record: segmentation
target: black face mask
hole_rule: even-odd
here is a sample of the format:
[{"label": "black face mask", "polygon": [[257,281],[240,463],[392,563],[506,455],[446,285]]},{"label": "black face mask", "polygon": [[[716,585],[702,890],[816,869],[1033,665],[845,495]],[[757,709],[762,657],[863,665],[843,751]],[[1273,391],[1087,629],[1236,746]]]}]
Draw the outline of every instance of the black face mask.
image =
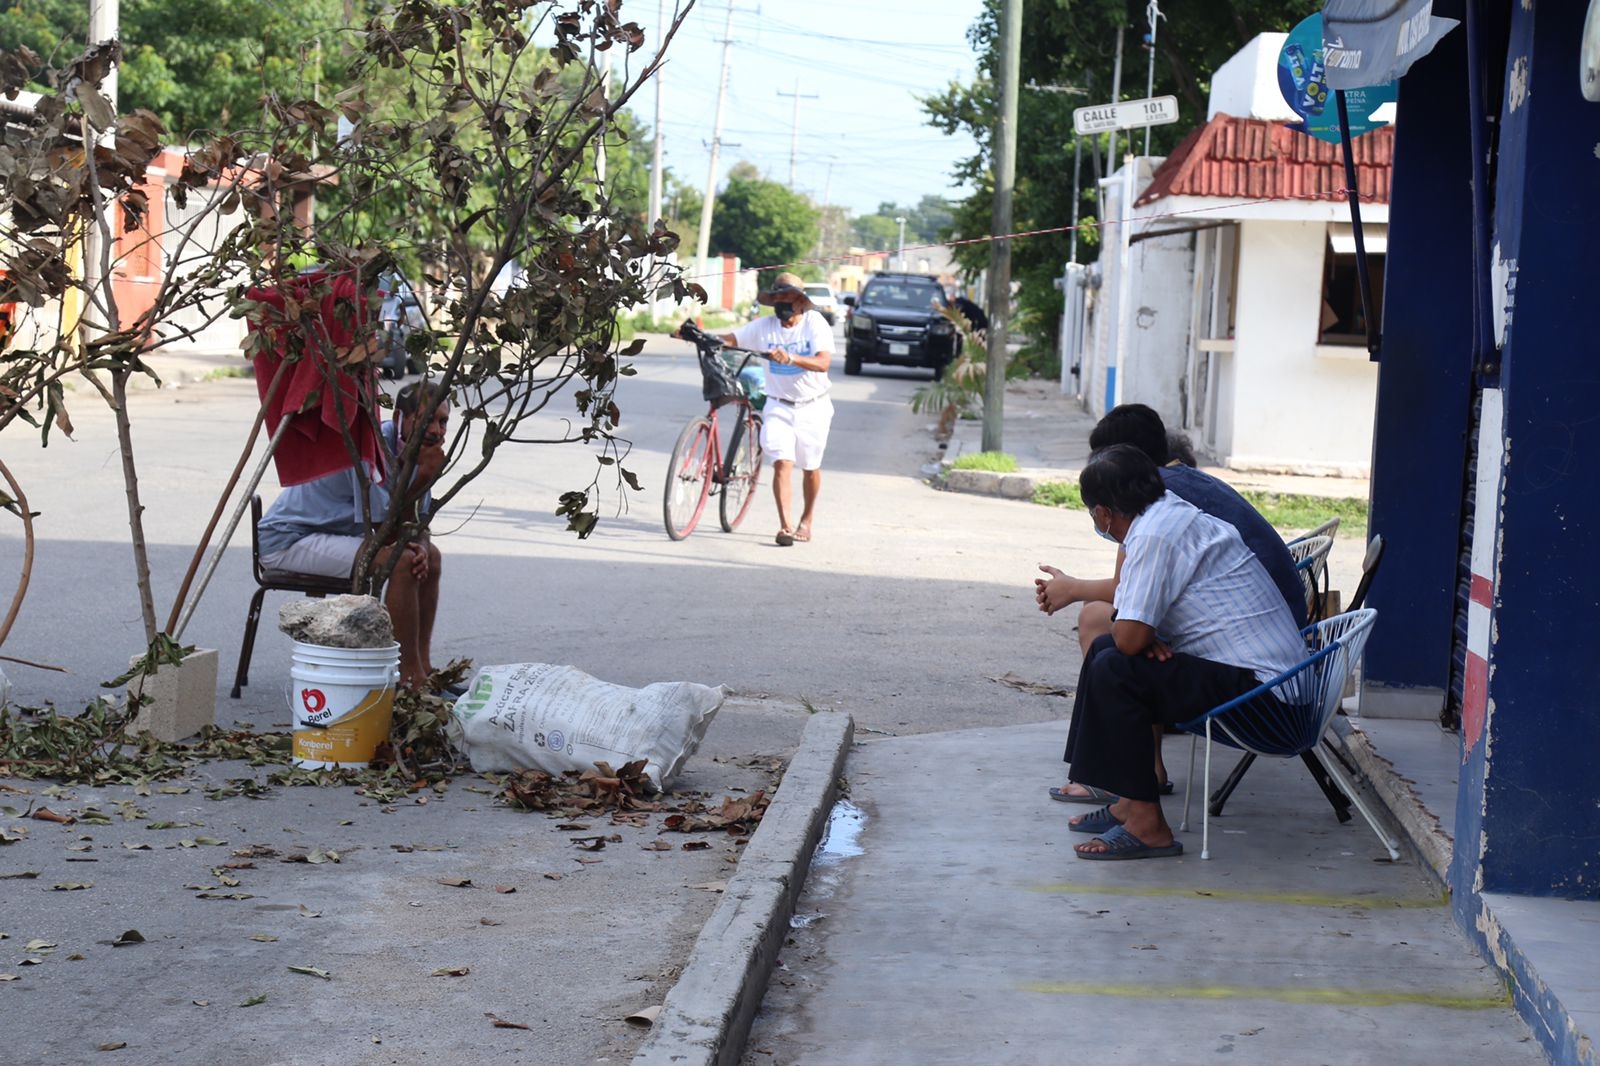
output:
[{"label": "black face mask", "polygon": [[786,324],[791,321],[796,317],[796,311],[794,305],[786,302],[776,303],[772,305],[776,314],[780,321]]}]

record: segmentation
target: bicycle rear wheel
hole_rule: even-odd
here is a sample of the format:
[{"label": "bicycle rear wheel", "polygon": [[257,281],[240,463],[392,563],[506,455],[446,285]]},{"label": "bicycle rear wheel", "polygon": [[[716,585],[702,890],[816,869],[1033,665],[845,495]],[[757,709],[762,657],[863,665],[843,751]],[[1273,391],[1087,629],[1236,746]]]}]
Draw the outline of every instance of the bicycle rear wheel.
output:
[{"label": "bicycle rear wheel", "polygon": [[760,443],[761,418],[752,412],[747,412],[746,416],[737,421],[730,441],[720,502],[720,517],[723,530],[732,533],[749,511],[759,483],[763,458]]},{"label": "bicycle rear wheel", "polygon": [[664,518],[666,531],[672,540],[680,540],[692,533],[704,509],[711,485],[710,471],[713,427],[705,416],[695,419],[684,428],[676,444],[670,461],[664,496]]}]

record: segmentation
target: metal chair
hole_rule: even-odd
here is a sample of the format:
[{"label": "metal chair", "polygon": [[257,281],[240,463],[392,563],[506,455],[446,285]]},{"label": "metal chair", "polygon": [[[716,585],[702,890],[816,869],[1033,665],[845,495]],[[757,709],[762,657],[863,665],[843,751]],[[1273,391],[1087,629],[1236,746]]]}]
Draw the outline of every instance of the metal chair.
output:
[{"label": "metal chair", "polygon": [[1334,539],[1329,535],[1318,535],[1296,540],[1287,544],[1305,591],[1308,622],[1315,622],[1321,620],[1328,589],[1327,558]]},{"label": "metal chair", "polygon": [[[1303,757],[1308,769],[1328,800],[1341,824],[1350,821],[1350,801],[1325,772],[1316,758],[1308,754]],[[1373,534],[1363,561],[1362,574],[1351,600],[1348,611],[1355,611],[1361,608],[1383,555],[1384,540],[1381,534]],[[1228,800],[1254,761],[1255,755],[1247,752],[1215,793],[1210,795],[1208,809],[1210,816],[1220,816]],[[1324,745],[1338,757],[1325,740]]]},{"label": "metal chair", "polygon": [[1312,529],[1285,542],[1291,546],[1314,537],[1321,536],[1334,537],[1340,525],[1340,518],[1335,516]]},{"label": "metal chair", "polygon": [[[1342,699],[1345,683],[1364,648],[1377,612],[1363,609],[1347,612],[1307,627],[1304,631],[1312,654],[1288,671],[1178,727],[1194,735],[1181,830],[1187,830],[1194,778],[1194,752],[1202,735],[1206,741],[1204,788],[1209,793],[1212,743],[1220,743],[1255,754],[1286,758],[1307,755],[1317,760],[1362,813],[1392,859],[1399,859],[1398,843],[1383,830],[1374,813],[1346,779],[1336,760],[1323,757],[1319,744]],[[1209,859],[1209,808],[1202,808],[1202,859]]]},{"label": "metal chair", "polygon": [[234,684],[230,694],[233,699],[240,698],[242,689],[248,682],[248,673],[264,595],[269,590],[297,592],[317,598],[351,592],[351,579],[264,569],[260,560],[259,533],[258,526],[263,512],[260,495],[253,495],[251,502],[251,546],[253,575],[258,587],[251,599]]}]

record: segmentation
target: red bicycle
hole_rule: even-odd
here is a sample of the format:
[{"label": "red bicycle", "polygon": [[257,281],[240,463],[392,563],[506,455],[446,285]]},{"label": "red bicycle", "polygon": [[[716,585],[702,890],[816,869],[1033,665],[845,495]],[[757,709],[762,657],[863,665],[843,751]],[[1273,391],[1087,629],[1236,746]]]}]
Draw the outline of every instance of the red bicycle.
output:
[{"label": "red bicycle", "polygon": [[[696,345],[703,378],[703,398],[709,402],[708,413],[691,421],[682,431],[672,453],[664,494],[664,519],[666,531],[673,540],[682,540],[693,532],[711,495],[720,495],[720,518],[723,531],[733,532],[748,513],[759,483],[763,457],[760,442],[761,418],[757,408],[758,399],[740,376],[752,359],[768,357],[763,353],[728,347],[719,339],[686,322],[678,334]],[[718,422],[718,409],[733,404],[735,417],[725,455],[721,449]],[[736,366],[729,359],[742,357]]]}]

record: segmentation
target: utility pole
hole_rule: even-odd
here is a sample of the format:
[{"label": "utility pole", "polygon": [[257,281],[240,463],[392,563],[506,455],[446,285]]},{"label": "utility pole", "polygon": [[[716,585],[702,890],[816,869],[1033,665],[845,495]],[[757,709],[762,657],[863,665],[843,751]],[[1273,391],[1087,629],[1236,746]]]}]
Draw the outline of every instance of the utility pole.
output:
[{"label": "utility pole", "polygon": [[[1120,103],[1124,36],[1124,28],[1119,26],[1116,32],[1116,41],[1111,104]],[[1115,171],[1117,131],[1113,129],[1109,135],[1105,174],[1108,178]]]},{"label": "utility pole", "polygon": [[[655,82],[653,151],[646,225],[650,229],[661,216],[663,176],[662,171],[663,139],[662,127],[663,111],[662,81],[664,71],[658,69],[654,77]],[[666,0],[658,0],[658,34],[666,24]]]},{"label": "utility pole", "polygon": [[696,252],[696,271],[703,274],[706,269],[717,179],[722,127],[730,72],[733,16],[734,10],[733,1],[729,0],[723,47],[719,92],[716,105],[707,181],[701,215]]},{"label": "utility pole", "polygon": [[[596,147],[595,165],[596,169],[596,180],[600,189],[604,192],[607,173],[607,157],[605,140],[606,127],[603,121],[595,141]],[[601,98],[609,104],[609,95],[611,72],[611,53],[608,49],[604,54],[599,75]]]},{"label": "utility pole", "polygon": [[798,79],[795,79],[795,92],[787,93],[779,90],[776,95],[794,97],[792,126],[790,162],[788,188],[793,193],[796,183],[796,164],[798,141],[799,103],[800,99],[819,99],[819,94],[803,94],[799,93]]},{"label": "utility pole", "polygon": [[898,248],[896,259],[896,268],[901,271],[905,270],[904,252],[905,242],[905,227],[907,220],[904,216],[898,216],[895,220],[899,227]]},{"label": "utility pole", "polygon": [[[105,235],[111,231],[109,220],[98,216],[84,229],[83,268],[85,299],[79,322],[80,335],[98,335],[109,327],[111,307],[107,302],[102,309],[103,313],[98,323],[92,323],[90,319],[104,284],[109,258]],[[89,44],[97,45],[120,38],[119,0],[90,0]],[[99,90],[108,98],[114,115],[119,105],[118,66],[112,65]],[[112,131],[108,129],[98,135],[97,142],[109,144],[113,136]]]},{"label": "utility pole", "polygon": [[1078,228],[1080,209],[1080,186],[1082,137],[1074,136],[1074,170],[1072,218],[1069,239],[1069,262],[1076,263]]},{"label": "utility pole", "polygon": [[[1150,52],[1148,69],[1146,99],[1153,97],[1153,84],[1156,55],[1157,22],[1166,17],[1160,10],[1157,0],[1149,0],[1146,11],[1149,28],[1147,39]],[[1144,156],[1150,155],[1150,144],[1151,128],[1148,124],[1145,128],[1144,147]]]},{"label": "utility pole", "polygon": [[989,286],[989,318],[986,379],[982,440],[983,451],[1002,451],[1003,404],[1006,375],[1007,332],[1010,306],[1010,243],[1007,235],[1012,230],[1021,27],[1023,0],[1002,0],[1001,23],[1000,105],[992,141],[995,182]]}]

